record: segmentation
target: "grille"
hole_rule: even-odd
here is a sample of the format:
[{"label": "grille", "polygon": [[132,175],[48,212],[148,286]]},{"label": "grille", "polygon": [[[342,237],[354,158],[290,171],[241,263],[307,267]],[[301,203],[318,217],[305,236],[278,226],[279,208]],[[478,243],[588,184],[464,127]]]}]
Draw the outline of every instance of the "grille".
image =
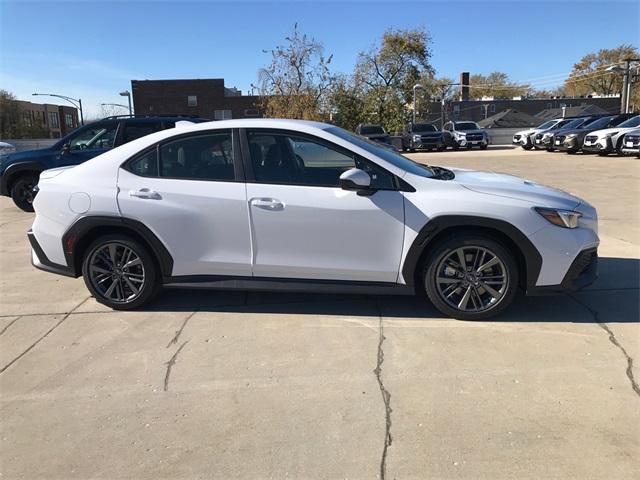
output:
[{"label": "grille", "polygon": [[640,145],[640,136],[631,136],[627,135],[625,138],[624,143],[631,141],[633,145],[636,146]]},{"label": "grille", "polygon": [[467,134],[466,138],[467,138],[468,141],[477,141],[482,140],[483,136],[480,134]]},{"label": "grille", "polygon": [[585,140],[591,142],[595,142],[597,140],[597,136],[593,135],[589,135],[591,136],[586,136]]}]

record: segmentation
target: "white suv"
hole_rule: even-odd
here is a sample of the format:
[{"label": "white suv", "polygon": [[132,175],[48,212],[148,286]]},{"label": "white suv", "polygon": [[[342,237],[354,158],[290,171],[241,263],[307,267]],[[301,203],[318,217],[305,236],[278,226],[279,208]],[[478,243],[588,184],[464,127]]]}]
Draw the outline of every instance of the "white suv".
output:
[{"label": "white suv", "polygon": [[41,174],[32,230],[28,233],[35,267],[74,277],[82,275],[88,288],[98,301],[118,310],[145,305],[163,287],[310,290],[314,291],[407,294],[425,292],[438,310],[460,319],[483,319],[498,313],[511,303],[519,286],[532,295],[582,288],[596,278],[598,244],[596,211],[591,205],[567,193],[508,175],[422,165],[340,128],[320,123],[289,120],[256,119],[223,121],[182,126],[145,136],[73,168],[47,170]]}]

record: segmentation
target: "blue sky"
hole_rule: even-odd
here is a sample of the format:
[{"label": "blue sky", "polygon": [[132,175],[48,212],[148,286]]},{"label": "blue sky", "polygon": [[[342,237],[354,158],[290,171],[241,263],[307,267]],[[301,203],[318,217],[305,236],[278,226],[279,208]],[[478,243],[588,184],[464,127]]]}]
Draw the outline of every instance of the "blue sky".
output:
[{"label": "blue sky", "polygon": [[130,87],[130,79],[183,78],[225,78],[227,86],[236,86],[246,92],[269,57],[261,51],[281,43],[297,21],[300,29],[324,43],[326,52],[334,54],[334,70],[346,73],[351,72],[358,53],[369,48],[387,28],[425,27],[432,35],[432,62],[439,76],[458,77],[460,71],[487,73],[497,70],[507,72],[514,81],[529,82],[535,86],[550,87],[562,82],[562,76],[569,72],[573,63],[589,52],[626,43],[638,46],[640,37],[639,1],[499,1],[495,2],[431,1],[396,2],[368,1],[346,2],[320,1],[289,2],[121,1],[0,1],[0,87],[13,92],[19,99],[30,99],[33,91],[58,93],[81,98],[89,114],[98,115],[100,102],[124,103],[117,93]]}]

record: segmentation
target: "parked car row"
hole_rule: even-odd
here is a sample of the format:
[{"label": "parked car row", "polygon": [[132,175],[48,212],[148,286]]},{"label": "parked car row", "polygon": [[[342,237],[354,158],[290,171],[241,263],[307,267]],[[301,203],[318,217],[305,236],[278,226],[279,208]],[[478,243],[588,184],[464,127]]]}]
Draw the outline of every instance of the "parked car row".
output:
[{"label": "parked car row", "polygon": [[[444,128],[440,130],[434,125],[430,123],[410,123],[406,125],[401,136],[401,151],[432,150],[443,151],[448,148],[455,150],[462,148],[470,149],[476,146],[482,149],[486,149],[489,143],[489,137],[487,132],[472,121],[450,121],[444,124]],[[391,137],[381,125],[371,124],[359,124],[354,133],[365,137],[370,140],[391,146]]]},{"label": "parked car row", "polygon": [[563,151],[569,153],[575,153],[581,151],[585,153],[595,153],[604,156],[615,153],[619,155],[640,155],[639,149],[640,127],[640,114],[630,114],[600,115],[555,119],[547,121],[535,128],[521,131],[514,134],[512,144],[520,146],[526,150],[535,149],[543,149],[549,151]]},{"label": "parked car row", "polygon": [[42,171],[53,168],[80,164],[111,149],[146,135],[175,126],[177,122],[187,120],[193,123],[205,122],[205,119],[188,117],[155,115],[157,116],[114,116],[80,127],[61,139],[49,148],[19,152],[10,151],[10,147],[0,147],[9,150],[8,154],[0,156],[0,195],[12,197],[15,204],[24,211],[33,211],[34,188]]}]

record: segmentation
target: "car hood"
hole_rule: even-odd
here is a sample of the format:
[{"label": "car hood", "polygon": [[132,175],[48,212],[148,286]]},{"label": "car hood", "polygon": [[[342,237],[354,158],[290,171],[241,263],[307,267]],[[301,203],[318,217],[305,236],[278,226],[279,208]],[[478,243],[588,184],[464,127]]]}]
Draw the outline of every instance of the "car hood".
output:
[{"label": "car hood", "polygon": [[455,182],[470,190],[480,193],[518,199],[530,202],[536,206],[559,208],[571,210],[577,207],[583,200],[567,192],[512,175],[488,171],[476,171],[461,169],[451,169],[455,174]]},{"label": "car hood", "polygon": [[514,135],[530,135],[535,133],[539,133],[541,130],[533,128],[529,128],[531,129],[522,130],[517,132],[516,131]]},{"label": "car hood", "polygon": [[482,129],[476,129],[472,130],[456,131],[460,134],[466,134],[464,135],[471,134],[480,134],[484,133],[484,130]]},{"label": "car hood", "polygon": [[608,134],[613,133],[626,133],[634,130],[638,128],[637,127],[633,127],[619,128],[614,127],[612,128],[605,129],[599,130],[597,130],[590,132],[593,135],[597,135],[598,137],[602,137]]}]

